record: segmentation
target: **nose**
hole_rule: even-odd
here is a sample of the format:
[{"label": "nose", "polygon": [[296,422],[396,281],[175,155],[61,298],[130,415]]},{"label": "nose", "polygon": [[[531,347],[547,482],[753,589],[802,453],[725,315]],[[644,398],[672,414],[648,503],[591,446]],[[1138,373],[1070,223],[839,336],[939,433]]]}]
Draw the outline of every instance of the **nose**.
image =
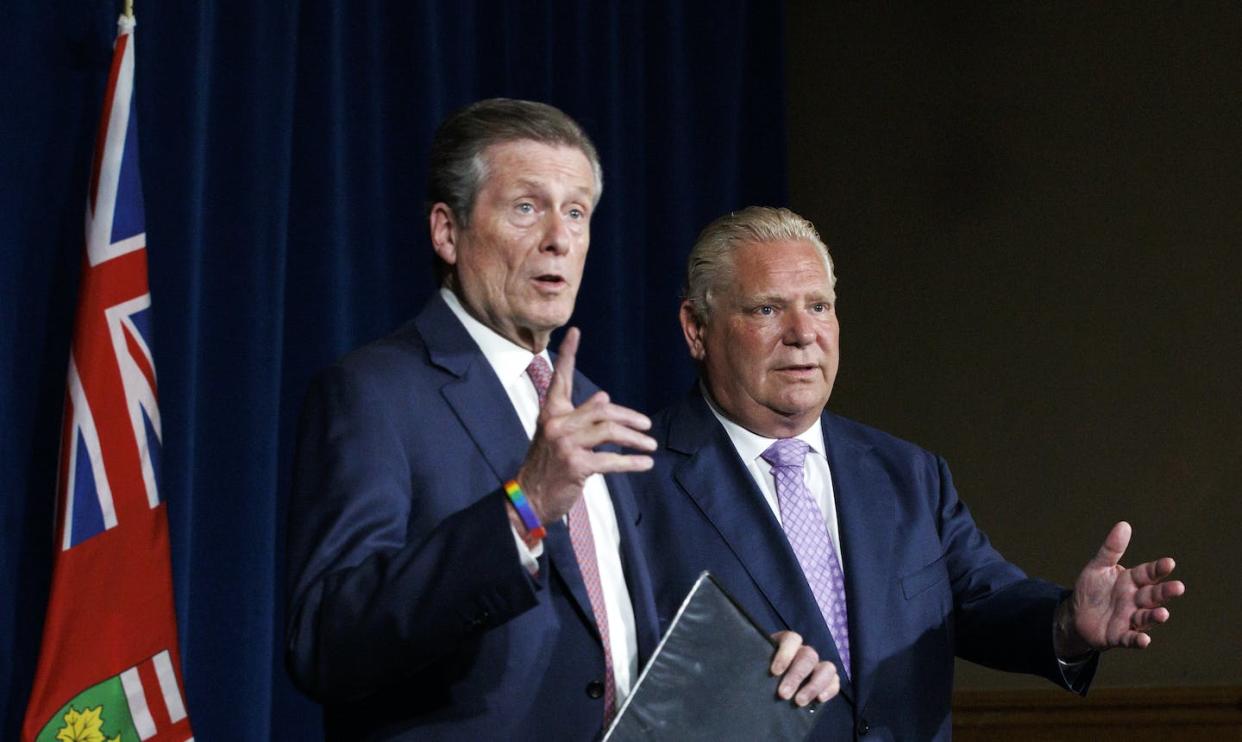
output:
[{"label": "nose", "polygon": [[812,319],[804,309],[796,309],[785,313],[785,325],[782,340],[787,345],[798,347],[804,347],[814,343],[816,336],[815,328]]},{"label": "nose", "polygon": [[572,244],[572,236],[569,221],[564,215],[554,211],[548,211],[547,223],[543,240],[542,251],[560,255],[568,253]]}]

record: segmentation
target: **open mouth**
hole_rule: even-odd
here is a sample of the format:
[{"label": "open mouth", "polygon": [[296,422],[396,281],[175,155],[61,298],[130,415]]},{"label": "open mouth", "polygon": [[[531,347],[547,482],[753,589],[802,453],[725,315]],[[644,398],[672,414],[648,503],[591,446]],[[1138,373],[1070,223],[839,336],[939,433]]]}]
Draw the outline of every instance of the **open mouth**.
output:
[{"label": "open mouth", "polygon": [[555,274],[543,274],[534,277],[535,282],[541,287],[548,288],[560,288],[568,284],[562,276]]}]

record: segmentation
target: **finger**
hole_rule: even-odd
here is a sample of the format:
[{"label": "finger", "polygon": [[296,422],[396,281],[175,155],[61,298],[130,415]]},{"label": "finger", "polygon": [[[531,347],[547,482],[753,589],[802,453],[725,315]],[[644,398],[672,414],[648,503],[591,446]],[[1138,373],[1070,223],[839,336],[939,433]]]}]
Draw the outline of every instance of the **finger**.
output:
[{"label": "finger", "polygon": [[1143,609],[1136,611],[1131,618],[1131,629],[1144,632],[1157,625],[1167,622],[1170,616],[1170,614],[1167,608],[1160,607],[1152,609]]},{"label": "finger", "polygon": [[831,681],[828,687],[819,694],[818,700],[822,703],[826,702],[837,695],[840,691],[840,675],[836,673],[834,668],[834,673]]},{"label": "finger", "polygon": [[580,331],[575,327],[569,327],[558,349],[558,354],[554,365],[553,376],[548,389],[548,397],[561,401],[570,402],[572,398],[573,379],[577,352],[580,340]]},{"label": "finger", "polygon": [[1160,583],[1139,588],[1135,595],[1135,606],[1142,608],[1152,608],[1162,605],[1171,599],[1179,596],[1184,593],[1184,585],[1178,581],[1166,583]]},{"label": "finger", "polygon": [[1131,535],[1131,527],[1127,522],[1121,521],[1114,525],[1092,561],[1093,566],[1102,567],[1109,567],[1116,566],[1120,561],[1128,545]]},{"label": "finger", "polygon": [[[592,423],[610,403],[607,393],[601,390],[596,392],[575,407],[570,399],[558,396],[554,397],[552,393],[552,386],[557,383],[554,376],[547,399],[540,413],[540,421],[548,428],[559,427],[562,435],[567,435],[576,430],[584,429]],[[570,389],[566,394],[573,394]]]},{"label": "finger", "polygon": [[611,404],[604,411],[608,418],[616,421],[636,430],[640,430],[645,431],[650,429],[652,424],[650,418],[644,414],[630,408],[615,404]]},{"label": "finger", "polygon": [[811,674],[794,697],[795,704],[800,707],[804,707],[813,700],[826,701],[832,697],[837,692],[833,688],[834,684],[839,691],[839,681],[835,666],[830,662],[824,661],[817,664]]},{"label": "finger", "polygon": [[628,473],[648,471],[653,468],[654,460],[651,456],[632,454],[622,454],[607,452],[596,452],[591,455],[586,464],[590,473]]},{"label": "finger", "polygon": [[803,644],[797,651],[788,668],[784,673],[778,688],[778,696],[785,700],[793,699],[808,677],[812,675],[819,662],[818,653],[812,648]]},{"label": "finger", "polygon": [[556,443],[567,451],[596,448],[605,444],[612,444],[642,452],[651,452],[657,449],[656,439],[640,431],[649,429],[650,421],[639,413],[615,405],[599,403],[599,399],[606,398],[603,392],[599,392],[586,403],[565,413],[551,412],[546,405],[540,423],[543,438]]},{"label": "finger", "polygon": [[657,442],[651,437],[620,423],[611,421],[604,421],[592,425],[584,429],[575,430],[571,436],[571,441],[574,446],[585,448],[595,448],[605,444],[613,444],[638,451],[655,451]]},{"label": "finger", "polygon": [[576,408],[571,413],[575,426],[583,427],[602,422],[616,422],[634,430],[645,431],[651,429],[651,419],[642,413],[627,407],[610,402],[607,394],[600,390]]},{"label": "finger", "polygon": [[795,632],[789,631],[783,631],[773,634],[772,638],[778,642],[769,670],[773,676],[778,676],[784,673],[794,658],[802,643],[801,636]]},{"label": "finger", "polygon": [[1135,583],[1139,585],[1145,585],[1157,583],[1166,578],[1174,569],[1176,564],[1172,558],[1167,557],[1145,563],[1131,568]]}]

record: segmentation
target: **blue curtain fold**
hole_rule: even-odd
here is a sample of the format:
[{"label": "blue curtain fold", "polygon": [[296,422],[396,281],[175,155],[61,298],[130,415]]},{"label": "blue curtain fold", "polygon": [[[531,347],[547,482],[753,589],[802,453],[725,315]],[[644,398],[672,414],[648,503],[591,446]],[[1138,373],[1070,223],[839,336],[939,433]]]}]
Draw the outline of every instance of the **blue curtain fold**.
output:
[{"label": "blue curtain fold", "polygon": [[[584,330],[579,366],[619,401],[652,412],[687,389],[693,375],[675,319],[685,257],[698,230],[712,217],[747,204],[785,202],[783,10],[762,2],[524,2],[298,3],[137,3],[138,124],[146,204],[156,359],[164,436],[162,485],[169,507],[176,595],[189,709],[198,739],[315,739],[321,736],[318,708],[294,690],[283,669],[283,536],[293,425],[310,375],[349,349],[384,334],[413,314],[435,287],[423,205],[427,148],[436,125],[451,110],[483,97],[502,95],[548,101],[575,116],[595,139],[604,163],[605,187],[574,323]],[[0,287],[6,296],[0,314],[0,464],[5,474],[0,514],[0,725],[16,734],[34,672],[50,571],[58,434],[81,247],[87,177],[118,7],[110,2],[53,1],[10,8],[10,42],[0,47],[6,112],[0,120]]]}]

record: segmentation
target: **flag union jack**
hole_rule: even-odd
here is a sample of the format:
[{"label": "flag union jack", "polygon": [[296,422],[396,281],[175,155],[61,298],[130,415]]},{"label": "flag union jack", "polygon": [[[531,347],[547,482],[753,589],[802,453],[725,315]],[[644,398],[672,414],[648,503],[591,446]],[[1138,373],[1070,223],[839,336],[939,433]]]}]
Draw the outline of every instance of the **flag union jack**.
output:
[{"label": "flag union jack", "polygon": [[65,402],[59,500],[61,549],[67,549],[118,525],[119,519],[136,508],[154,508],[160,501],[157,481],[161,430],[154,363],[151,355],[144,205],[139,174],[136,126],[129,126],[133,110],[133,34],[121,34],[118,40],[96,147],[87,207],[86,247]]},{"label": "flag union jack", "polygon": [[133,93],[133,18],[121,18],[90,177],[84,256],[66,390],[57,495],[56,556],[38,666],[21,739],[43,741],[133,739],[180,742],[193,739],[184,699],[172,592],[167,513],[159,490],[162,428],[157,399],[157,380],[151,346],[151,300],[148,285],[144,205],[139,172]]}]

